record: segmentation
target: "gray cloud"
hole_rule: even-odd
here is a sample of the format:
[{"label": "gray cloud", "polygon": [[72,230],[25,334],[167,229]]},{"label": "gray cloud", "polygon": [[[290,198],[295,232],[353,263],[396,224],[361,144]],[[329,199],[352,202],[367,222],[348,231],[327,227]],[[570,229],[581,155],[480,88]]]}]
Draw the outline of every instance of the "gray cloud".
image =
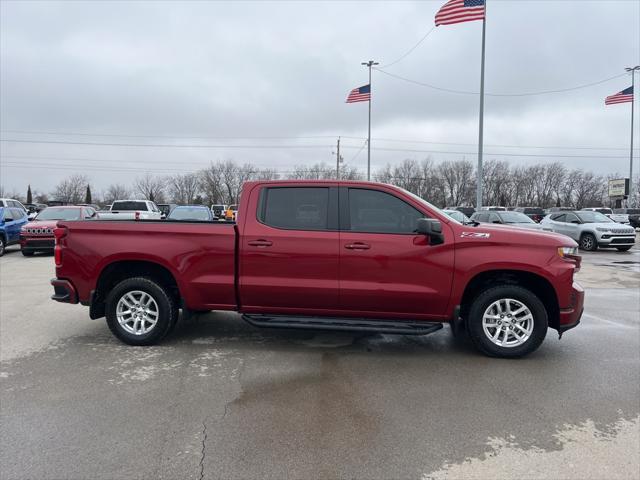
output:
[{"label": "gray cloud", "polygon": [[[398,58],[430,28],[441,2],[6,2],[0,3],[0,120],[2,129],[144,135],[233,137],[341,135],[359,137],[366,136],[366,104],[346,105],[343,100],[350,89],[366,83],[366,71],[359,63],[372,57],[385,64]],[[635,1],[488,1],[487,54],[487,92],[515,93],[570,87],[622,73],[623,67],[640,63],[640,3]],[[490,153],[547,154],[616,156],[621,158],[504,157],[515,163],[561,160],[569,167],[583,167],[605,173],[628,170],[629,104],[604,108],[604,97],[629,85],[625,77],[596,86],[567,93],[525,97],[487,97],[485,149]],[[1,143],[3,186],[23,190],[27,182],[46,192],[73,169],[55,165],[77,165],[91,176],[97,188],[129,180],[136,173],[116,171],[120,168],[196,169],[212,160],[232,158],[286,171],[295,165],[330,161],[334,138],[255,140],[253,144],[286,145],[314,144],[323,148],[290,149],[183,149]],[[374,72],[373,147],[464,152],[473,159],[477,137],[478,96],[449,94],[410,84]],[[476,91],[479,83],[480,22],[438,28],[407,58],[388,69],[395,74],[448,88]],[[225,143],[214,140],[52,136],[2,133],[2,138],[137,143]],[[373,151],[374,167],[408,158],[424,158],[430,153]],[[596,151],[489,147],[494,144],[613,147],[621,149]],[[375,141],[375,137],[472,144],[459,146]],[[351,160],[363,141],[344,139],[346,161]],[[86,161],[26,160],[15,156],[90,159]],[[460,154],[432,153],[434,160],[461,158]],[[362,152],[353,163],[364,169],[367,156]],[[249,144],[250,140],[228,140],[228,144]],[[26,168],[30,165],[51,164],[49,168]]]}]

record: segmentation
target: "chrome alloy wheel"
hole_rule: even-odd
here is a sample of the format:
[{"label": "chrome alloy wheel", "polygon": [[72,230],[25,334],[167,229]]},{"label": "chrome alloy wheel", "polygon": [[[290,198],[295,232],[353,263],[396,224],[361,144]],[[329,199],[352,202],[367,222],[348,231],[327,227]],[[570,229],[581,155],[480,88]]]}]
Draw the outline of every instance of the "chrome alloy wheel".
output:
[{"label": "chrome alloy wheel", "polygon": [[529,308],[524,304],[518,300],[507,298],[494,301],[484,312],[482,322],[484,333],[491,342],[498,346],[510,348],[519,346],[525,343],[530,337],[533,332],[534,326],[534,318]]},{"label": "chrome alloy wheel", "polygon": [[123,329],[129,333],[136,335],[142,335],[151,331],[156,325],[159,315],[159,309],[157,304],[151,295],[143,291],[138,290],[134,290],[124,294],[118,301],[116,309],[116,317],[118,322]]}]

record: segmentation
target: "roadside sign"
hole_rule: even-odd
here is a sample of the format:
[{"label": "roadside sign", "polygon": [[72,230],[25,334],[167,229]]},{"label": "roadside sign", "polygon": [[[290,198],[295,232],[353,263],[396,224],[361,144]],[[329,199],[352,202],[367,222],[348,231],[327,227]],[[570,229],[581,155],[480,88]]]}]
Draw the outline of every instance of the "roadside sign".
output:
[{"label": "roadside sign", "polygon": [[608,185],[608,196],[613,198],[614,197],[626,197],[629,193],[629,178],[624,178],[622,179],[615,179],[609,180]]}]

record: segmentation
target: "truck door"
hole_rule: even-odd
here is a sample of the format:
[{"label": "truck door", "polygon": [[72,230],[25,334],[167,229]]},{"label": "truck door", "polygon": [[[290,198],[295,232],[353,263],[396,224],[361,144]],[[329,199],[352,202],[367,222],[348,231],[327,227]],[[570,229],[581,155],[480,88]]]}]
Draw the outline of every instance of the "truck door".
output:
[{"label": "truck door", "polygon": [[422,318],[444,314],[449,300],[454,268],[454,250],[452,233],[446,224],[442,224],[446,243],[439,245],[429,245],[426,236],[414,234],[417,220],[428,215],[391,193],[375,189],[342,187],[340,191],[340,300],[342,309],[357,311],[364,315],[375,317]]},{"label": "truck door", "polygon": [[315,184],[311,186],[265,186],[251,190],[246,219],[241,219],[244,225],[241,240],[239,282],[240,300],[244,312],[256,311],[272,313],[287,313],[290,309],[301,314],[312,314],[337,308],[339,287],[338,275],[339,255],[338,208],[338,188]]}]

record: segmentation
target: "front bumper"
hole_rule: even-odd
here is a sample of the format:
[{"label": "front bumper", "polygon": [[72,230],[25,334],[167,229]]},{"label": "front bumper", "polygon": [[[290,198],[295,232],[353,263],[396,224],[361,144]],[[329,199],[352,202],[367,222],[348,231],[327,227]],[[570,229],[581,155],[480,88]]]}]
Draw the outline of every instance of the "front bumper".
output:
[{"label": "front bumper", "polygon": [[66,303],[70,303],[74,304],[78,303],[78,299],[76,289],[70,281],[63,279],[55,278],[51,280],[51,283],[54,288],[54,293],[51,297],[51,299],[59,302]]},{"label": "front bumper", "polygon": [[600,235],[598,239],[598,247],[609,247],[624,246],[633,245],[635,242],[635,233],[627,234],[605,234]]},{"label": "front bumper", "polygon": [[29,237],[21,236],[20,241],[21,249],[27,251],[48,251],[53,252],[55,244],[55,241],[53,237]]},{"label": "front bumper", "polygon": [[569,307],[560,309],[558,331],[562,336],[562,333],[577,326],[580,322],[584,308],[584,289],[577,282],[573,282],[569,298]]}]

